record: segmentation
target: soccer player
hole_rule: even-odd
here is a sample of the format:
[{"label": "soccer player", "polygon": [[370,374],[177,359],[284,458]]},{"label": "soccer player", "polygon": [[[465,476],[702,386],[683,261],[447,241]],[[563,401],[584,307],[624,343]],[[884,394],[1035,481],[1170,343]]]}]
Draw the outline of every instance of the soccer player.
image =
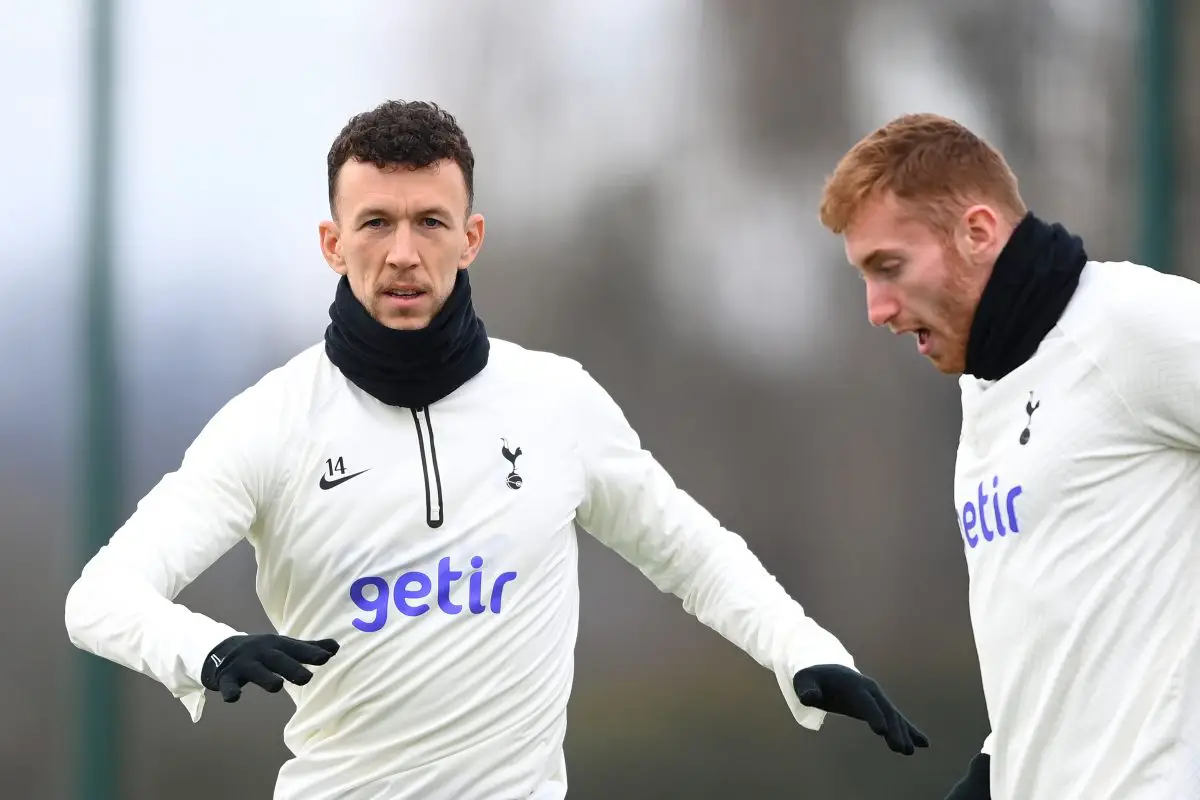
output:
[{"label": "soccer player", "polygon": [[962,423],[954,481],[954,502],[970,580],[970,610],[991,731],[949,797],[955,800],[1154,800],[1200,796],[1200,284],[1134,264],[1091,261],[1079,236],[1028,211],[1003,155],[960,124],[939,115],[902,115],[863,138],[844,155],[825,186],[820,212],[824,226],[844,238],[846,254],[865,282],[869,323],[914,336],[918,351],[943,373],[960,376]]},{"label": "soccer player", "polygon": [[[683,491],[644,448],[612,399],[577,362],[490,338],[473,307],[468,271],[484,240],[484,218],[472,210],[474,155],[454,117],[430,103],[387,102],[350,120],[334,141],[327,160],[330,219],[319,225],[322,253],[339,278],[325,338],[225,404],[190,445],[178,469],[165,476],[84,569],[66,597],[66,627],[75,646],[157,679],[199,720],[208,689],[233,703],[248,682],[274,693],[286,687],[296,706],[283,736],[292,755],[277,775],[276,800],[562,798],[567,784],[563,748],[578,618],[576,523],[627,560],[690,612],[772,672],[797,723],[816,731],[828,712],[862,720],[896,752],[910,754],[929,742],[858,668],[838,639],[810,619],[746,546]],[[276,632],[241,632],[174,602],[179,592],[244,537],[256,551],[258,597]]]}]

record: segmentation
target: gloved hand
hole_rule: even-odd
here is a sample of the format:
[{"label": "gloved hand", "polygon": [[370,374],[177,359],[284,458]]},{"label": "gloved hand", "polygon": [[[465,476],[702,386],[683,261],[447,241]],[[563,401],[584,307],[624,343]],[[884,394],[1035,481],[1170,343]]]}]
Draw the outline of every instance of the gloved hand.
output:
[{"label": "gloved hand", "polygon": [[867,722],[873,732],[883,737],[892,751],[911,756],[917,747],[929,747],[928,738],[906,719],[889,701],[875,681],[847,667],[840,665],[818,665],[800,670],[793,678],[793,685],[802,704]]},{"label": "gloved hand", "polygon": [[967,773],[951,790],[944,800],[991,800],[990,787],[990,756],[985,753],[980,753],[973,757],[969,765]]},{"label": "gloved hand", "polygon": [[225,702],[236,702],[241,694],[241,687],[251,682],[272,693],[280,691],[284,685],[284,679],[298,685],[305,685],[312,679],[312,673],[301,664],[324,665],[339,649],[338,643],[331,639],[316,641],[305,641],[273,634],[234,635],[219,644],[209,653],[202,669],[201,682],[207,689],[220,692]]}]

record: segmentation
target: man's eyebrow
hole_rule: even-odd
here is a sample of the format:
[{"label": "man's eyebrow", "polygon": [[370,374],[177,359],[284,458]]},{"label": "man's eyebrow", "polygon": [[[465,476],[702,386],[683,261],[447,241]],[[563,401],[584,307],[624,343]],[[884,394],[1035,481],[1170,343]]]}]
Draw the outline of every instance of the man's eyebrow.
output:
[{"label": "man's eyebrow", "polygon": [[889,249],[875,249],[866,255],[860,262],[860,269],[869,270],[877,269],[882,261],[892,258],[899,258],[901,254],[897,251]]},{"label": "man's eyebrow", "polygon": [[[414,212],[414,216],[418,218],[434,216],[433,217],[451,218],[452,216],[448,208],[439,204],[432,204],[428,206],[420,207]],[[384,208],[376,206],[366,206],[354,215],[354,220],[360,220],[378,217],[391,218],[392,212]]]},{"label": "man's eyebrow", "polygon": [[427,207],[420,207],[416,213],[417,217],[433,217],[452,218],[452,214],[447,207],[437,204],[432,204]]},{"label": "man's eyebrow", "polygon": [[385,217],[389,216],[389,212],[380,207],[374,206],[368,206],[354,213],[354,219],[360,220],[378,217]]}]

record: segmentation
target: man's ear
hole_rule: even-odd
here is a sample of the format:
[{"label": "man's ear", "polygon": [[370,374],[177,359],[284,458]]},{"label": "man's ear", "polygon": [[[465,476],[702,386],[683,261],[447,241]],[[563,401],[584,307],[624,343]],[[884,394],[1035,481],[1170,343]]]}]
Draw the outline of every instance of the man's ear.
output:
[{"label": "man's ear", "polygon": [[465,223],[466,245],[460,255],[459,269],[467,269],[474,261],[483,243],[485,232],[485,220],[481,214],[472,214]]},{"label": "man's ear", "polygon": [[346,275],[347,271],[346,263],[341,253],[340,240],[340,228],[337,222],[333,220],[327,220],[320,223],[319,228],[320,243],[322,254],[332,270],[339,275]]},{"label": "man's ear", "polygon": [[963,216],[963,245],[968,255],[977,260],[998,250],[1000,235],[1000,218],[990,206],[980,204],[968,208]]}]

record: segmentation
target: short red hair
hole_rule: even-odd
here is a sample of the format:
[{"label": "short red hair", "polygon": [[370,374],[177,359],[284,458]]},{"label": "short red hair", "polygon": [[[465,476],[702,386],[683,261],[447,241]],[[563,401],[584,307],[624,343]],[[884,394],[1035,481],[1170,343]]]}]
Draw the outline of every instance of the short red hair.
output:
[{"label": "short red hair", "polygon": [[825,185],[819,213],[822,224],[834,233],[842,234],[866,201],[889,193],[918,212],[937,229],[945,230],[952,226],[954,218],[973,203],[989,203],[1015,223],[1027,213],[1018,190],[1018,180],[1000,152],[955,120],[934,114],[925,113],[900,116],[860,140],[843,156]]}]

